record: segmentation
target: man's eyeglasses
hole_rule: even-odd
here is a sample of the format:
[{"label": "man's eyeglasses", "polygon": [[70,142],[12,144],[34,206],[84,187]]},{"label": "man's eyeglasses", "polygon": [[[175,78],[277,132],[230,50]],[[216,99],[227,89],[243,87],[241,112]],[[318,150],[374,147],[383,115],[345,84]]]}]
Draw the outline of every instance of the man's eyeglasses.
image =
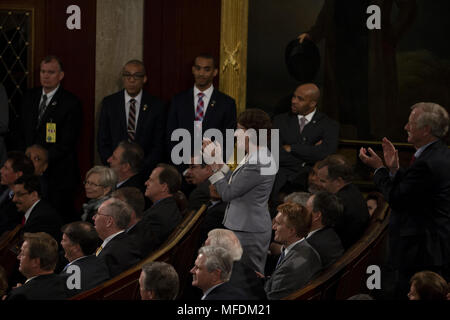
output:
[{"label": "man's eyeglasses", "polygon": [[87,180],[82,183],[85,185],[99,187],[103,187],[102,185],[94,183],[90,181],[87,181]]},{"label": "man's eyeglasses", "polygon": [[127,72],[125,72],[121,75],[128,80],[131,80],[132,77],[134,80],[139,80],[145,77],[145,74],[143,73],[136,73],[132,74]]}]

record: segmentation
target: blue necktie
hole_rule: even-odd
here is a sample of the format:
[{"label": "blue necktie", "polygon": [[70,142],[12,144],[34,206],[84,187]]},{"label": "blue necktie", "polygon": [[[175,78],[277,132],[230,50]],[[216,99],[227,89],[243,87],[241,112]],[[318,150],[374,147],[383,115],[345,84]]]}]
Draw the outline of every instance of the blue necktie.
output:
[{"label": "blue necktie", "polygon": [[277,262],[276,268],[278,268],[278,267],[281,263],[285,256],[285,249],[282,249],[282,251]]}]

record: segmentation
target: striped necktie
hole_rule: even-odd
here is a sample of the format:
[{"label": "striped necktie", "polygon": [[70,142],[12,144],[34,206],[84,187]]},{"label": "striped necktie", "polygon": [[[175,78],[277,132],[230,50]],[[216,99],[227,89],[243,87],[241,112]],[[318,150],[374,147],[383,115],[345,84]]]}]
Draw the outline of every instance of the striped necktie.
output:
[{"label": "striped necktie", "polygon": [[201,121],[203,120],[204,112],[204,103],[203,98],[205,95],[205,94],[201,92],[199,93],[198,94],[198,101],[196,110],[195,115],[195,121]]},{"label": "striped necktie", "polygon": [[134,142],[135,138],[135,132],[136,112],[136,101],[135,99],[131,99],[130,102],[130,106],[128,120],[128,125],[127,129],[128,135],[128,139],[130,142]]},{"label": "striped necktie", "polygon": [[102,250],[103,248],[101,245],[96,251],[95,255],[98,256]]},{"label": "striped necktie", "polygon": [[46,101],[47,103],[47,95],[44,94],[42,97],[42,101],[40,105],[39,106],[39,110],[37,126],[38,127],[40,126],[43,116],[45,113],[47,106]]}]

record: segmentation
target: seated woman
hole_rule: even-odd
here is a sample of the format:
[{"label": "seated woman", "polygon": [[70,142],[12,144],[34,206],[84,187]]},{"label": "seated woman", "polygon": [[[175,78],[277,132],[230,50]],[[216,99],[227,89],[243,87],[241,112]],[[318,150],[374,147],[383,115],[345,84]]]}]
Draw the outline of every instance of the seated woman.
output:
[{"label": "seated woman", "polygon": [[85,221],[91,222],[93,217],[97,212],[97,210],[104,201],[109,198],[110,194],[116,189],[116,185],[118,180],[116,173],[111,169],[107,167],[101,166],[95,166],[87,172],[85,181],[84,181],[86,196],[89,199],[87,203],[83,204],[83,212],[81,218],[84,222]]},{"label": "seated woman", "polygon": [[[257,109],[247,109],[238,117],[237,130],[235,134],[237,138],[237,155],[240,160],[239,154],[246,154],[232,173],[228,166],[215,160],[222,159],[220,146],[218,143],[213,143],[209,140],[203,140],[203,156],[206,163],[211,163],[211,168],[214,173],[209,179],[216,189],[222,200],[229,203],[225,211],[224,220],[224,226],[234,232],[240,241],[244,251],[242,261],[258,272],[263,273],[270,242],[272,227],[271,218],[268,207],[268,201],[276,175],[276,165],[267,144],[270,139],[271,121],[269,116],[264,111]],[[265,128],[267,135],[267,140],[261,138]]]}]

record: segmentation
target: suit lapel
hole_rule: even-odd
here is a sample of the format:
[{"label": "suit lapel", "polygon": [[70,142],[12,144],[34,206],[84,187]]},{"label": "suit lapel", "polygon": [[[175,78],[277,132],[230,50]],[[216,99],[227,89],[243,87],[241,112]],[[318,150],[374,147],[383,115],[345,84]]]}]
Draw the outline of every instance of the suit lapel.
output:
[{"label": "suit lapel", "polygon": [[[317,126],[317,124],[323,117],[323,115],[318,111],[317,110],[310,122],[307,123],[304,128],[302,132],[302,135],[313,128]],[[300,124],[298,124],[298,128],[300,128],[299,125]],[[298,123],[298,121],[296,122]]]},{"label": "suit lapel", "polygon": [[116,109],[112,116],[117,115],[119,120],[120,125],[119,132],[125,132],[125,137],[127,137],[127,118],[125,106],[125,90],[122,90],[122,92],[120,96],[120,100],[118,104],[116,104]]},{"label": "suit lapel", "polygon": [[136,130],[135,139],[140,136],[140,134],[143,129],[143,127],[146,123],[147,117],[149,116],[150,112],[150,108],[151,108],[148,97],[144,91],[143,91],[140,108],[139,109],[139,114],[138,116]]},{"label": "suit lapel", "polygon": [[213,109],[216,103],[217,97],[217,91],[218,90],[214,89],[208,104],[208,106],[206,110],[203,121],[204,126],[206,126],[206,123],[211,116],[208,117],[208,115],[213,113],[212,109]]},{"label": "suit lapel", "polygon": [[183,109],[183,113],[186,117],[187,120],[188,118],[189,123],[193,123],[195,119],[195,115],[194,96],[194,88],[192,88],[186,96],[187,102],[186,100],[184,104],[186,107],[186,109]]}]

